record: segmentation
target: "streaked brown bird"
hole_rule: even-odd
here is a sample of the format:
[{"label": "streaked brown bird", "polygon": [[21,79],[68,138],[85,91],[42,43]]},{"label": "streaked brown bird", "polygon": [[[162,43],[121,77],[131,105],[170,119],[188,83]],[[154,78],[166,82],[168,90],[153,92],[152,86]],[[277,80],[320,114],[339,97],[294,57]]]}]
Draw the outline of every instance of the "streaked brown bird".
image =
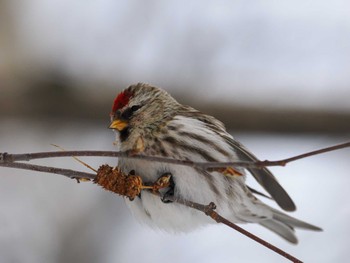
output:
[{"label": "streaked brown bird", "polygon": [[[166,201],[166,196],[173,195],[177,198],[182,198],[195,202],[205,204],[212,202],[216,204],[218,213],[235,223],[257,223],[271,230],[290,242],[298,243],[293,228],[299,228],[320,231],[320,228],[292,217],[265,204],[256,197],[254,191],[245,184],[245,170],[237,167],[211,171],[184,166],[136,159],[120,158],[118,165],[126,174],[134,172],[142,177],[143,181],[151,183],[165,175],[171,175],[171,184],[163,193],[162,200],[148,192],[144,192],[132,201],[126,199],[126,203],[137,218],[151,226],[174,232],[188,231],[204,224],[213,223],[211,219],[199,212],[184,206]],[[153,156],[159,156],[182,160],[219,162],[242,161],[257,161],[256,157],[247,149],[227,132],[222,122],[191,107],[180,104],[164,90],[142,83],[128,87],[115,98],[111,114],[111,123],[110,127],[116,131],[116,139],[119,150]],[[249,168],[248,171],[271,196],[283,210],[294,211],[296,207],[287,193],[268,169]]]}]

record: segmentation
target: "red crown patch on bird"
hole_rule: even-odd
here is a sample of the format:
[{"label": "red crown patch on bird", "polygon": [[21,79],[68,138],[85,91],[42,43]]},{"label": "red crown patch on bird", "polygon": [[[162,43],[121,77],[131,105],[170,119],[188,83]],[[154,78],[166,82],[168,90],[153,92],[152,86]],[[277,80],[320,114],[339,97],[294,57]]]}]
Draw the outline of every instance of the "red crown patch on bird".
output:
[{"label": "red crown patch on bird", "polygon": [[128,90],[126,90],[122,92],[118,94],[119,95],[115,98],[112,109],[112,113],[114,113],[119,109],[123,108],[124,106],[128,104],[129,100],[132,95],[132,92]]}]

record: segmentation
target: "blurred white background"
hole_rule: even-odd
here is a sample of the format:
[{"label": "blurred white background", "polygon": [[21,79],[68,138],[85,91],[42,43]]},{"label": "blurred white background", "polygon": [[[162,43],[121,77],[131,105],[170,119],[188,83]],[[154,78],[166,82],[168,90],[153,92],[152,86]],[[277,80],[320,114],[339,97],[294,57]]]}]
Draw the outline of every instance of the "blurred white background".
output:
[{"label": "blurred white background", "polygon": [[[49,143],[55,143],[69,149],[113,150],[113,134],[107,129],[110,106],[114,95],[131,83],[146,82],[165,88],[181,101],[193,105],[222,119],[235,136],[262,159],[277,159],[349,140],[350,110],[350,27],[350,2],[338,0],[332,1],[191,1],[77,1],[1,0],[0,8],[0,150],[14,153],[53,150]],[[282,258],[224,226],[211,226],[186,235],[172,235],[148,229],[135,221],[125,207],[122,199],[87,183],[78,184],[60,176],[0,168],[0,262],[233,262],[281,262]],[[300,242],[297,246],[292,246],[258,226],[248,225],[244,227],[307,262],[346,262],[349,256],[348,247],[350,240],[350,209],[345,195],[349,184],[349,149],[303,160],[283,168],[273,168],[275,174],[296,202],[299,210],[292,215],[324,228],[322,233],[298,231]],[[56,159],[44,164],[80,169],[79,165],[68,159]],[[88,163],[96,167],[105,161],[115,165],[116,160],[88,158]]]}]

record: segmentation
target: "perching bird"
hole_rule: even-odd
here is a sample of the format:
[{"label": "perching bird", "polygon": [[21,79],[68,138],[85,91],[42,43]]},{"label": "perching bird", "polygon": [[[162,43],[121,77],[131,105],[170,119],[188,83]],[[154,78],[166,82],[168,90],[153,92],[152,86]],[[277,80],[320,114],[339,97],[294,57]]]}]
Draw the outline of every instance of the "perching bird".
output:
[{"label": "perching bird", "polygon": [[[191,107],[180,104],[164,90],[142,83],[128,87],[115,98],[111,114],[111,123],[110,127],[116,131],[116,141],[120,150],[152,156],[160,156],[174,159],[206,162],[258,161],[255,156],[227,132],[222,122]],[[171,176],[171,185],[164,195],[172,195],[176,198],[181,198],[203,204],[214,202],[217,207],[216,212],[235,223],[257,223],[271,230],[292,243],[298,243],[293,228],[299,228],[320,231],[320,228],[294,218],[267,205],[255,197],[252,191],[245,183],[246,176],[244,169],[237,167],[211,171],[185,166],[138,159],[120,158],[118,165],[124,173],[134,172],[142,177],[143,181],[151,183],[166,174]],[[127,204],[137,218],[151,226],[174,232],[188,231],[202,225],[215,222],[212,219],[195,210],[176,203],[167,202],[144,190],[141,195],[132,201],[126,199]],[[268,169],[249,168],[248,170],[258,182],[271,196],[281,208],[287,211],[292,211],[296,209],[295,205],[287,193]]]}]

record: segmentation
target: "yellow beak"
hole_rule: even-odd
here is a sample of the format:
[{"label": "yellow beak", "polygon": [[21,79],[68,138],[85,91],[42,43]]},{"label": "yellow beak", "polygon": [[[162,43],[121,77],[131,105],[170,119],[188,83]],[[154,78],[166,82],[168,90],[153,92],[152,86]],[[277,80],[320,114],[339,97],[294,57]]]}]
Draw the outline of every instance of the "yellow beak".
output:
[{"label": "yellow beak", "polygon": [[111,129],[115,129],[119,131],[121,131],[127,127],[128,126],[128,122],[117,119],[115,119],[111,124],[109,127]]}]

